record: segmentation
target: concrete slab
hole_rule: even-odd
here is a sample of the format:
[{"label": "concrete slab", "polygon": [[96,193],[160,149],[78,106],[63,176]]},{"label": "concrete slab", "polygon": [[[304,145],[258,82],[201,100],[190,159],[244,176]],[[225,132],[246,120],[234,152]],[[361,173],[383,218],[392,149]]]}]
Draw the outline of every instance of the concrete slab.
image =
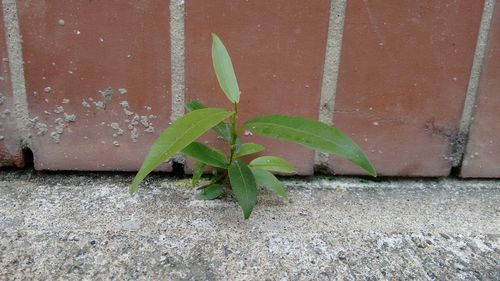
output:
[{"label": "concrete slab", "polygon": [[251,219],[244,222],[240,209],[231,198],[207,202],[193,200],[195,191],[190,188],[187,180],[173,180],[165,175],[151,176],[135,197],[129,197],[127,187],[133,176],[126,174],[47,174],[0,171],[0,280],[48,279],[79,280],[332,280],[409,280],[500,280],[500,183],[493,181],[411,180],[371,182],[358,179],[321,178],[287,179],[286,185],[290,193],[290,202],[284,202],[263,190]]}]

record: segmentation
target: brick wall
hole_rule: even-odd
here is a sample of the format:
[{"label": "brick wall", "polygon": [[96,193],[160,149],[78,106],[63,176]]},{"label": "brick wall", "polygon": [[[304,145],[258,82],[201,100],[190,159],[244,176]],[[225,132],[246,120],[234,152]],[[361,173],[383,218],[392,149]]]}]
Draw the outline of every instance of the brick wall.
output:
[{"label": "brick wall", "polygon": [[[22,148],[29,148],[33,153],[35,170],[111,170],[134,171],[139,167],[152,142],[170,122],[183,114],[183,102],[197,98],[212,106],[228,106],[217,84],[210,57],[210,33],[215,32],[222,38],[232,56],[242,93],[241,121],[258,114],[283,113],[303,115],[339,127],[358,142],[380,174],[386,176],[448,176],[455,166],[463,177],[500,177],[500,169],[494,164],[500,160],[499,114],[500,60],[500,5],[497,1],[441,0],[426,1],[408,0],[323,0],[307,1],[285,0],[210,0],[111,0],[107,1],[55,0],[3,0],[0,36],[0,166],[22,166]],[[302,175],[312,175],[316,167],[334,174],[350,175],[360,173],[359,169],[339,158],[318,153],[296,146],[245,134],[244,141],[260,142],[266,146],[266,152],[288,158]],[[208,133],[202,140],[217,145],[218,139]],[[188,160],[185,166],[187,172],[191,171],[192,163]],[[160,170],[172,170],[167,162]]]}]

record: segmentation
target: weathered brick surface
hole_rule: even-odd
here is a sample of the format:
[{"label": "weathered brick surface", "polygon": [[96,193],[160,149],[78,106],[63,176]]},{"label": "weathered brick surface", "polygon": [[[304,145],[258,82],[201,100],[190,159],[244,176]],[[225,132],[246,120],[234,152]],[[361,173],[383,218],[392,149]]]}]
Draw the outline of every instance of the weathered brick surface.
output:
[{"label": "weathered brick surface", "polygon": [[21,144],[20,137],[16,129],[16,122],[14,114],[14,106],[12,98],[12,90],[9,69],[9,65],[4,28],[3,14],[0,10],[0,93],[0,167],[5,166],[22,166],[23,162],[20,144]]},{"label": "weathered brick surface", "polygon": [[[211,61],[211,32],[217,33],[222,39],[231,55],[242,93],[240,121],[244,121],[255,115],[268,114],[295,114],[317,119],[329,14],[329,1],[295,1],[285,0],[269,1],[193,0],[186,3],[186,100],[199,99],[211,106],[230,106],[218,85]],[[299,146],[253,136],[244,135],[242,141],[262,143],[267,149],[264,153],[285,157],[293,163],[299,174],[312,174],[314,153]],[[210,136],[204,139],[208,143],[218,145],[215,137]]]},{"label": "weathered brick surface", "polygon": [[[30,123],[31,143],[36,169],[63,170],[137,170],[152,142],[169,123],[171,111],[169,1],[117,1],[39,1],[17,0],[21,32]],[[366,1],[348,1],[333,123],[358,142],[381,175],[408,176],[444,176],[449,174],[458,136],[458,126],[470,73],[484,1],[449,0],[427,1]],[[317,120],[329,16],[330,1],[269,1],[191,0],[185,2],[185,62],[186,100],[198,99],[211,106],[230,107],[217,82],[210,57],[211,33],[217,33],[225,43],[232,57],[242,93],[240,123],[256,115],[279,113],[301,115]],[[500,74],[500,6],[497,2],[481,77],[470,137],[461,172],[463,177],[499,177],[500,141],[496,133],[500,128],[498,87]],[[3,22],[0,16],[0,166],[22,166],[21,137],[17,131]],[[242,141],[262,143],[267,149],[264,153],[285,157],[294,164],[299,174],[312,175],[314,152],[299,146],[254,136],[244,132]],[[360,169],[332,155],[328,166],[337,174],[362,174]],[[223,143],[210,133],[201,140],[222,148]],[[192,169],[192,162],[188,162],[187,172]]]},{"label": "weathered brick surface", "polygon": [[500,136],[498,132],[500,132],[500,58],[500,3],[497,1],[494,11],[489,38],[479,85],[474,116],[470,131],[466,154],[464,158],[461,173],[462,177],[500,177]]},{"label": "weathered brick surface", "polygon": [[18,8],[21,32],[23,37],[23,53],[29,106],[33,137],[32,147],[36,169],[65,170],[135,170],[140,166],[152,142],[168,124],[171,109],[170,74],[169,1],[160,0],[148,1],[122,0],[102,1],[79,1],[75,0],[41,1],[18,0]]},{"label": "weathered brick surface", "polygon": [[[334,124],[350,134],[363,148],[379,173],[383,175],[408,176],[444,176],[449,174],[451,166],[452,145],[456,138],[475,48],[483,5],[483,1],[450,0],[430,1],[405,0],[401,1],[360,1],[348,1],[346,15],[339,77],[334,116]],[[362,172],[346,161],[333,157],[329,166],[338,174],[357,174]]]}]

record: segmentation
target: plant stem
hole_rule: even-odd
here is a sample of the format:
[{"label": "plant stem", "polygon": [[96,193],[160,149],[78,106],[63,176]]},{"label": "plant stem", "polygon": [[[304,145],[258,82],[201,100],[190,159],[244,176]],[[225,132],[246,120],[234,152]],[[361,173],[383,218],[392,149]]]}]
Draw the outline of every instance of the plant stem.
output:
[{"label": "plant stem", "polygon": [[238,102],[237,104],[236,101],[233,105],[234,114],[232,115],[231,119],[232,131],[232,135],[230,147],[230,163],[232,163],[234,158],[234,156],[236,149],[236,141],[238,137],[237,126]]}]

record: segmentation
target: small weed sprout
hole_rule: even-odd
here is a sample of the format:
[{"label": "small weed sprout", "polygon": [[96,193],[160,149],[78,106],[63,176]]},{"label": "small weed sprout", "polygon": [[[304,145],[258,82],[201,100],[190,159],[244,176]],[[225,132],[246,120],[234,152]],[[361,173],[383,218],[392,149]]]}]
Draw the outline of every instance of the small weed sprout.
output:
[{"label": "small weed sprout", "polygon": [[[213,172],[209,183],[199,187],[202,191],[197,195],[197,199],[210,200],[218,198],[227,190],[231,190],[243,211],[244,218],[248,219],[256,203],[259,186],[269,189],[286,200],[287,194],[282,183],[271,172],[286,173],[293,173],[295,168],[286,160],[276,156],[263,156],[255,158],[247,164],[240,158],[263,151],[264,147],[255,143],[241,143],[240,134],[244,130],[267,137],[299,144],[318,151],[334,154],[347,159],[375,177],[376,172],[358,145],[350,138],[335,128],[318,121],[299,116],[283,115],[273,115],[259,116],[245,122],[240,128],[237,123],[240,95],[240,91],[229,54],[217,35],[212,34],[212,60],[216,76],[223,92],[232,104],[232,109],[209,108],[198,101],[191,101],[186,106],[189,112],[177,120],[167,128],[153,144],[145,160],[130,187],[131,194],[135,193],[141,181],[158,166],[180,151],[198,161],[195,167],[192,179],[193,186],[198,185],[204,170],[207,166],[211,167]],[[211,129],[228,144],[229,155],[196,141],[201,136]]]}]

